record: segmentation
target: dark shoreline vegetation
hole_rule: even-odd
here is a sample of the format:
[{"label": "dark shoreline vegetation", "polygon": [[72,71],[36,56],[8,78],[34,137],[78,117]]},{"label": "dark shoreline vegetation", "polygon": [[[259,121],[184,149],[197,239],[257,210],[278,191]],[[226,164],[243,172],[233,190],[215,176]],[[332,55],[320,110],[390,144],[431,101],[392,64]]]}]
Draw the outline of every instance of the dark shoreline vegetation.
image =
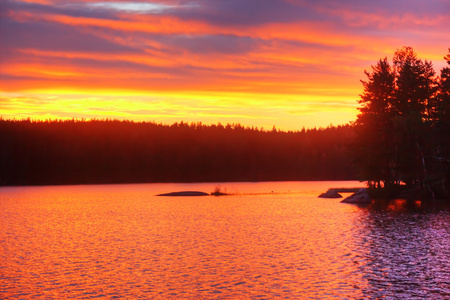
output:
[{"label": "dark shoreline vegetation", "polygon": [[148,122],[139,122],[111,120],[57,120],[53,121],[7,120],[0,119],[0,184],[6,185],[87,184],[112,183],[181,182],[266,181],[307,180],[336,180],[355,179],[358,175],[351,163],[352,157],[348,150],[353,137],[353,130],[350,125],[290,132],[285,132],[276,130],[266,131],[256,128],[244,127],[238,124],[219,125],[206,125],[199,123],[177,123],[170,125],[165,125]]},{"label": "dark shoreline vegetation", "polygon": [[[403,47],[394,54],[392,66],[386,58],[378,60],[371,72],[365,71],[368,80],[362,81],[364,89],[359,101],[360,113],[356,121],[345,125],[285,132],[276,129],[266,130],[234,124],[205,125],[200,123],[178,123],[167,125],[154,123],[112,120],[53,120],[41,121],[0,119],[0,185],[40,185],[169,182],[273,181],[318,180],[355,180],[368,181],[370,195],[375,198],[450,199],[450,67],[443,67],[438,77],[430,62],[419,59],[411,47]],[[450,53],[445,58],[450,66]]]},{"label": "dark shoreline vegetation", "polygon": [[354,125],[355,130],[354,155],[362,179],[368,180],[372,197],[384,198],[429,199],[450,199],[450,54],[444,57],[448,65],[442,69],[438,77],[430,61],[419,59],[411,47],[403,47],[394,53],[392,65],[388,62],[387,58],[381,59],[373,66],[371,72],[365,71],[368,80],[362,82],[364,90],[360,98],[360,113]]}]

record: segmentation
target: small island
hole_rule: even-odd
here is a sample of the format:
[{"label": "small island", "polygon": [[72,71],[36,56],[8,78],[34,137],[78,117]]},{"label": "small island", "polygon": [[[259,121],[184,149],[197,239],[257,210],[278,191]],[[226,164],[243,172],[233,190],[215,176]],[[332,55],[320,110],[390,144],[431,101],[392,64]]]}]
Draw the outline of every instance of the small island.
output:
[{"label": "small island", "polygon": [[159,194],[155,196],[172,196],[170,197],[177,196],[209,196],[209,194],[204,192],[198,191],[180,191],[178,192],[174,192]]}]

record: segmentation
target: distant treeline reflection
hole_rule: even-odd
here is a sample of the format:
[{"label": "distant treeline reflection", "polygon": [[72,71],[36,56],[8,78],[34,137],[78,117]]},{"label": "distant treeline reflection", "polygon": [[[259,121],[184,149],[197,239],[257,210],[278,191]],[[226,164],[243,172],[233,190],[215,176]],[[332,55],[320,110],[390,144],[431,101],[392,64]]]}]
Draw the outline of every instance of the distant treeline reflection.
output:
[{"label": "distant treeline reflection", "polygon": [[278,131],[274,128],[269,131],[256,128],[245,127],[239,124],[213,125],[178,123],[166,125],[149,122],[137,122],[113,120],[85,120],[47,121],[11,120],[0,119],[0,185],[79,184],[102,183],[173,182],[299,180],[341,180],[358,178],[356,170],[352,165],[352,155],[348,151],[348,146],[353,139],[353,127],[349,125],[291,132]]}]

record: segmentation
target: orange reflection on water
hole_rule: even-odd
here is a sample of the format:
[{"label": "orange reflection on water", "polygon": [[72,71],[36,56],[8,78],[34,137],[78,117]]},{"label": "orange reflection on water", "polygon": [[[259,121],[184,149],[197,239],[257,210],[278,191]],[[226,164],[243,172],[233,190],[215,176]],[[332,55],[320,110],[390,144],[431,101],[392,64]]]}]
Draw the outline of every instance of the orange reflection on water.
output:
[{"label": "orange reflection on water", "polygon": [[420,200],[409,201],[405,199],[395,199],[388,202],[387,209],[390,211],[404,211],[412,208],[416,209],[420,209],[422,206],[422,201]]},{"label": "orange reflection on water", "polygon": [[131,298],[186,299],[224,298],[231,299],[256,298],[323,298],[328,295],[361,298],[361,290],[366,284],[358,270],[363,250],[358,248],[358,240],[355,236],[355,222],[359,209],[353,206],[339,204],[339,199],[318,199],[317,195],[332,186],[352,185],[356,183],[326,183],[320,182],[298,183],[273,183],[238,183],[222,184],[223,188],[240,194],[223,197],[157,197],[153,195],[169,191],[188,190],[213,191],[215,184],[175,184],[38,187],[3,189],[0,198],[0,239],[4,255],[0,257],[2,276],[6,279],[0,291],[0,298],[13,298],[19,294],[37,298],[63,298],[70,296],[78,298],[111,297]]},{"label": "orange reflection on water", "polygon": [[394,199],[396,200],[391,200],[388,205],[387,209],[391,211],[400,211],[405,209],[407,202],[405,199]]},{"label": "orange reflection on water", "polygon": [[415,202],[414,200],[414,204],[416,208],[421,208],[422,206],[422,201],[420,200],[416,200]]}]

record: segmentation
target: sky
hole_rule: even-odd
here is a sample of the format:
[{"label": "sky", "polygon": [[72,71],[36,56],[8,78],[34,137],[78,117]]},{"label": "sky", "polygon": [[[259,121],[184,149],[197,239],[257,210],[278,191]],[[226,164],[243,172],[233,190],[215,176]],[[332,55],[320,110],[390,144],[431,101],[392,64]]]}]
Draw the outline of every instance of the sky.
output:
[{"label": "sky", "polygon": [[445,65],[444,58],[450,46],[450,1],[443,0],[183,0],[122,1],[79,0],[0,0],[0,116],[5,119],[73,119],[110,118],[171,124],[175,122],[201,122],[205,124],[234,123],[250,126],[288,130],[346,124],[356,119],[359,96],[362,92],[361,79],[365,79],[364,73],[381,58],[391,59],[395,51],[403,46],[412,46],[420,58],[432,61],[437,73]]}]

